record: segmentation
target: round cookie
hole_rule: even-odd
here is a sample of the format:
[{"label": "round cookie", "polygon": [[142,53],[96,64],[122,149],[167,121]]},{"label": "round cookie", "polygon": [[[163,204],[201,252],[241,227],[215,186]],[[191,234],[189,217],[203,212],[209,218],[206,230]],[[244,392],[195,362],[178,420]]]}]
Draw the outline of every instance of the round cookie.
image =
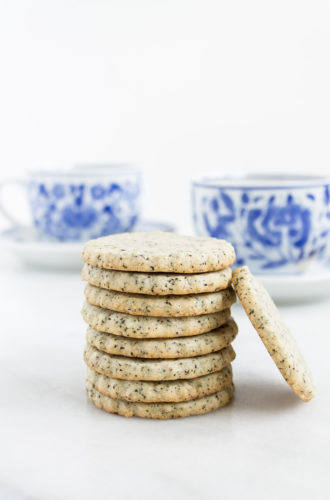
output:
[{"label": "round cookie", "polygon": [[106,269],[143,272],[188,273],[196,273],[211,272],[223,269],[232,265],[235,260],[235,251],[229,242],[220,239],[178,235],[165,232],[153,232],[151,233],[125,233],[107,236],[89,241],[84,245],[82,252],[83,261],[97,267]]},{"label": "round cookie", "polygon": [[228,404],[233,396],[234,388],[233,384],[214,394],[190,401],[175,403],[141,403],[129,402],[116,399],[103,395],[95,389],[91,383],[87,380],[86,389],[89,399],[99,408],[109,413],[113,413],[128,417],[140,417],[156,419],[171,419],[195,415],[204,414],[217,409]]},{"label": "round cookie", "polygon": [[232,383],[232,371],[231,364],[220,371],[207,375],[188,380],[166,381],[159,382],[141,381],[132,381],[110,378],[87,368],[87,380],[94,386],[97,391],[106,396],[117,399],[134,402],[175,402],[188,401],[206,396],[220,391]]},{"label": "round cookie", "polygon": [[311,373],[300,351],[296,342],[267,291],[264,287],[251,273],[248,267],[244,266],[233,271],[233,283],[238,296],[250,320],[263,342],[276,365],[284,378],[298,396],[304,401],[309,401],[315,394],[315,388]]},{"label": "round cookie", "polygon": [[145,358],[184,358],[198,356],[218,351],[231,344],[236,337],[238,329],[236,324],[231,317],[226,324],[219,328],[209,332],[199,335],[187,337],[170,339],[134,339],[106,333],[100,332],[89,327],[86,334],[86,339],[89,344],[101,351],[111,354],[130,357]]},{"label": "round cookie", "polygon": [[171,318],[152,317],[142,316],[134,316],[129,314],[116,312],[106,309],[91,305],[86,300],[81,312],[83,319],[93,328],[99,331],[110,333],[121,336],[133,338],[172,338],[197,335],[210,331],[223,325],[230,318],[230,310],[228,309],[215,313],[191,317]]},{"label": "round cookie", "polygon": [[162,380],[166,380],[189,379],[212,373],[220,370],[231,363],[235,357],[235,353],[231,345],[217,352],[196,357],[179,359],[154,359],[132,358],[121,356],[107,354],[87,344],[84,351],[84,359],[88,367],[102,374],[112,378],[117,378],[127,380],[149,380],[153,381]]},{"label": "round cookie", "polygon": [[117,271],[96,267],[89,264],[84,264],[82,271],[82,278],[91,284],[98,287],[121,292],[154,295],[181,295],[211,292],[216,292],[229,287],[232,273],[230,267],[219,271],[196,274],[182,274],[150,273],[121,271]]},{"label": "round cookie", "polygon": [[165,296],[161,297],[149,295],[133,294],[102,289],[86,283],[85,292],[85,296],[88,302],[93,305],[119,312],[127,313],[133,315],[171,317],[193,316],[205,314],[210,314],[230,307],[236,300],[236,295],[232,287],[226,289],[219,292],[180,296]]}]

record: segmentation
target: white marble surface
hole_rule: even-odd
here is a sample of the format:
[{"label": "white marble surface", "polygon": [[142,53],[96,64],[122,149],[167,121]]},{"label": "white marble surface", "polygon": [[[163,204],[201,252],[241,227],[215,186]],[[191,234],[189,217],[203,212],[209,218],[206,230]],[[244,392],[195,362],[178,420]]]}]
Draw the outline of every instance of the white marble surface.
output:
[{"label": "white marble surface", "polygon": [[85,326],[80,316],[83,286],[78,273],[45,272],[22,267],[14,260],[1,256],[0,304],[1,312],[0,382],[1,386],[0,411],[0,498],[6,500],[130,499],[134,498],[155,499],[272,499],[326,499],[330,493],[330,369],[329,357],[330,337],[330,301],[281,308],[283,315],[294,332],[315,376],[318,389],[318,396],[308,404],[302,403],[286,385],[239,306],[235,306],[234,313],[241,330],[235,344],[237,358],[234,364],[236,395],[231,406],[208,415],[172,421],[153,421],[112,416],[98,410],[88,401],[84,391],[85,370],[82,359]]}]

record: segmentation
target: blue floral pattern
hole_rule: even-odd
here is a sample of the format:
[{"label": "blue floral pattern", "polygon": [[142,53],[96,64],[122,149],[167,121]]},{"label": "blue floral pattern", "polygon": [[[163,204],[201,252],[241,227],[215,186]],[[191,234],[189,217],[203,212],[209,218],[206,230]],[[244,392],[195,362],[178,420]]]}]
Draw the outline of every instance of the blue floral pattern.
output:
[{"label": "blue floral pattern", "polygon": [[204,186],[193,187],[193,214],[196,230],[199,235],[206,235],[229,240],[234,244],[237,256],[236,265],[248,264],[256,272],[265,272],[275,270],[286,272],[296,272],[298,266],[304,267],[306,263],[314,259],[320,260],[325,259],[330,243],[330,194],[329,185],[322,187],[314,187],[307,190],[303,188],[294,189],[286,188],[271,190],[259,188],[245,190]]},{"label": "blue floral pattern", "polygon": [[128,231],[132,230],[138,219],[139,209],[140,179],[137,175],[135,178],[124,178],[121,182],[105,183],[83,183],[79,184],[65,183],[54,183],[50,181],[39,182],[35,181],[30,183],[28,189],[35,226],[45,234],[60,241],[82,241],[110,234]]}]

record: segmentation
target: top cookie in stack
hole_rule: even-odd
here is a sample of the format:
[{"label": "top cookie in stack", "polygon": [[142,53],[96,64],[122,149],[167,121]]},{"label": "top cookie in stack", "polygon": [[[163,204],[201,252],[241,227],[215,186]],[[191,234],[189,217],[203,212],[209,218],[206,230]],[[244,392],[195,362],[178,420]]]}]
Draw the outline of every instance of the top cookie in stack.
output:
[{"label": "top cookie in stack", "polygon": [[82,273],[83,279],[88,282],[85,289],[86,300],[82,312],[84,318],[89,325],[84,356],[88,368],[87,391],[90,398],[96,405],[110,412],[128,416],[142,416],[152,418],[172,418],[208,412],[228,403],[233,393],[232,375],[230,363],[236,357],[231,345],[237,333],[237,326],[230,316],[230,307],[236,300],[235,294],[231,286],[231,266],[235,259],[234,248],[224,240],[183,236],[159,232],[155,233],[128,233],[110,236],[90,241],[83,248],[82,257],[85,263]]}]

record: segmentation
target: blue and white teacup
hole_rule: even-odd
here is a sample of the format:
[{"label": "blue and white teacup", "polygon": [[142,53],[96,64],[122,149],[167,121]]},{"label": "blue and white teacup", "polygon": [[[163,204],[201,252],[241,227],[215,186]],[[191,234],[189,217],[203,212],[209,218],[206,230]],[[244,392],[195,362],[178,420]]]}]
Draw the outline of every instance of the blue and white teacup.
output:
[{"label": "blue and white teacup", "polygon": [[[43,236],[60,241],[82,241],[110,234],[131,231],[138,220],[140,211],[141,173],[136,167],[128,165],[82,165],[66,170],[41,170],[29,172],[25,181],[16,181],[25,185],[34,225]],[[3,214],[14,224],[20,225],[8,212],[1,200],[0,207]],[[5,181],[2,186],[8,183],[14,181]]]},{"label": "blue and white teacup", "polygon": [[228,176],[217,173],[212,173],[195,178],[192,183],[192,203],[194,224],[197,235],[208,236],[227,239],[233,243],[237,256],[236,266],[247,264],[254,273],[272,273],[295,274],[323,266],[330,251],[330,180],[324,177],[292,175],[264,175]]}]

